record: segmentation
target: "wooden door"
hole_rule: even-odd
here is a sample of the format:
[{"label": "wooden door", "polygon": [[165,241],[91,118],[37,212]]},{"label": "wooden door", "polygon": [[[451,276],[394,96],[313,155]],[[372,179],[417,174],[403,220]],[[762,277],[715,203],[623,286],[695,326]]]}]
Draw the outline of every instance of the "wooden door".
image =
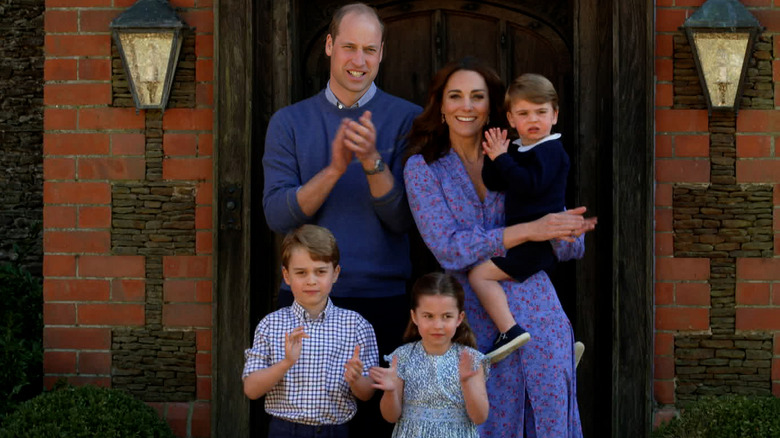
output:
[{"label": "wooden door", "polygon": [[[540,8],[537,2],[520,1],[488,4],[431,0],[386,6],[374,3],[387,28],[383,59],[375,82],[382,90],[424,106],[430,81],[436,71],[448,62],[467,56],[477,56],[494,67],[506,84],[521,74],[529,72],[542,74],[555,83],[561,105],[559,123],[554,130],[564,134],[564,144],[572,160],[572,174],[577,172],[578,145],[575,135],[575,104],[572,91],[573,84],[572,21],[572,6],[568,0],[549,0],[546,6]],[[316,7],[310,2],[298,6],[296,30],[300,38],[297,45],[302,59],[293,74],[293,83],[302,84],[294,90],[296,101],[316,94],[326,86],[329,78],[329,59],[324,53],[324,44],[332,10],[341,3],[318,1],[321,13],[313,12]],[[578,286],[575,262],[568,262],[557,266],[553,279],[566,312],[575,326],[578,316],[576,300]],[[417,234],[411,232],[413,277],[438,269],[438,265]],[[597,405],[590,402],[591,394],[581,408],[588,429],[598,414],[587,407]],[[578,188],[573,176],[568,191],[568,205],[575,206]],[[599,404],[609,403],[602,399]]]},{"label": "wooden door", "polygon": [[[584,261],[569,267],[555,281],[577,336],[589,346],[578,372],[578,397],[585,436],[649,436],[652,392],[652,116],[653,2],[648,0],[498,0],[489,1],[395,0],[371,1],[387,24],[388,35],[377,84],[388,92],[422,104],[431,75],[447,61],[474,54],[493,64],[505,81],[527,71],[543,73],[557,85],[562,103],[559,125],[572,160],[568,205],[586,204],[599,218],[599,229],[590,236]],[[212,436],[263,436],[262,404],[249,402],[241,391],[240,373],[243,355],[258,319],[273,308],[273,297],[279,282],[278,240],[265,224],[261,208],[263,139],[270,116],[278,109],[318,92],[328,80],[328,60],[324,55],[324,37],[332,13],[345,0],[219,0],[216,48],[215,204],[217,212],[215,240],[215,306]]]}]

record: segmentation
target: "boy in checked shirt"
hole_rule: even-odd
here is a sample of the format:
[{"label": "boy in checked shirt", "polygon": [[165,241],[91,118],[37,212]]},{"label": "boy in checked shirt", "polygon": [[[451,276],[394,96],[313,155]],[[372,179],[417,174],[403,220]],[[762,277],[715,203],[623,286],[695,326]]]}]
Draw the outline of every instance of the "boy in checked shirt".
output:
[{"label": "boy in checked shirt", "polygon": [[265,409],[272,417],[268,437],[348,437],[348,422],[357,412],[355,397],[365,401],[371,398],[374,392],[368,369],[378,365],[378,351],[373,327],[358,313],[334,306],[328,295],[340,272],[338,248],[333,235],[327,229],[313,225],[304,225],[286,236],[282,245],[283,280],[290,286],[294,297],[293,304],[268,315],[257,325],[252,348],[246,350],[243,377],[245,394],[252,400],[266,395]]}]

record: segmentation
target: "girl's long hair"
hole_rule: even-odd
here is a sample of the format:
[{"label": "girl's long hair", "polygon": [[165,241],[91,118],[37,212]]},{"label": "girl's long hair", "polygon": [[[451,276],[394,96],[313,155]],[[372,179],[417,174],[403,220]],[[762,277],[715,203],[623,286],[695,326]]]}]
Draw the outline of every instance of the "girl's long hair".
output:
[{"label": "girl's long hair", "polygon": [[[419,302],[420,296],[434,296],[439,295],[452,297],[456,300],[459,313],[464,311],[464,303],[465,297],[463,288],[457,280],[452,276],[448,274],[437,272],[433,272],[423,276],[416,281],[411,292],[411,309],[417,309]],[[476,348],[476,341],[475,336],[468,323],[467,318],[465,318],[457,328],[453,337],[452,341],[469,347]],[[422,339],[416,325],[410,318],[404,335],[403,342],[411,342]]]},{"label": "girl's long hair", "polygon": [[476,72],[482,76],[488,88],[488,93],[490,110],[488,114],[489,118],[484,130],[494,127],[506,128],[507,124],[506,111],[504,106],[505,88],[498,74],[490,67],[482,61],[474,57],[466,57],[456,61],[452,61],[440,69],[434,76],[429,87],[427,103],[422,113],[416,117],[408,136],[407,159],[416,154],[421,154],[426,162],[430,164],[447,154],[451,149],[448,124],[442,123],[442,106],[444,93],[447,82],[455,72],[463,70]]}]

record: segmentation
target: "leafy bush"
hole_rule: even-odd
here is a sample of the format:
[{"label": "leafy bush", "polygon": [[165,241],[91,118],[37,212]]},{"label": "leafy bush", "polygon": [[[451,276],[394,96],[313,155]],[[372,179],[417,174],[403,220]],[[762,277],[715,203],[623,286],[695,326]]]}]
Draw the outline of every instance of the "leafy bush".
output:
[{"label": "leafy bush", "polygon": [[173,433],[165,421],[159,418],[156,411],[151,407],[120,390],[89,386],[77,387],[69,387],[44,393],[20,405],[16,411],[7,416],[0,433],[0,438],[40,438],[51,437],[92,438],[96,437],[107,438],[174,438]]},{"label": "leafy bush", "polygon": [[0,264],[0,339],[0,422],[4,415],[20,402],[31,398],[40,393],[42,386],[42,288],[39,279],[34,277],[18,262]]},{"label": "leafy bush", "polygon": [[653,432],[652,438],[759,438],[780,437],[780,399],[772,397],[725,396],[727,397],[701,399],[686,406],[680,416],[661,426]]}]

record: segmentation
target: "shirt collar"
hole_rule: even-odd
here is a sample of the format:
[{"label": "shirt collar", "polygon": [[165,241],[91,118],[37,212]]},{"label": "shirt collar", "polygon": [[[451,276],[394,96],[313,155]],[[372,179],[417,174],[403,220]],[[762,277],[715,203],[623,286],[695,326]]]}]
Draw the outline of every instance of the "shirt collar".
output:
[{"label": "shirt collar", "polygon": [[369,88],[363,95],[355,104],[350,107],[347,107],[339,101],[335,95],[332,91],[330,86],[330,82],[329,80],[326,88],[325,93],[326,99],[332,104],[340,109],[351,108],[356,108],[365,106],[374,96],[376,93],[377,89],[376,85],[372,82]]},{"label": "shirt collar", "polygon": [[318,317],[314,318],[310,318],[306,311],[297,301],[293,301],[293,302],[290,308],[293,313],[301,323],[324,321],[331,312],[334,307],[330,298],[328,298],[327,302],[325,307]]},{"label": "shirt collar", "polygon": [[530,145],[523,145],[520,138],[517,139],[512,143],[518,146],[518,152],[526,152],[530,150],[537,145],[547,141],[557,139],[561,137],[561,133],[556,133],[547,136],[540,140]]}]

